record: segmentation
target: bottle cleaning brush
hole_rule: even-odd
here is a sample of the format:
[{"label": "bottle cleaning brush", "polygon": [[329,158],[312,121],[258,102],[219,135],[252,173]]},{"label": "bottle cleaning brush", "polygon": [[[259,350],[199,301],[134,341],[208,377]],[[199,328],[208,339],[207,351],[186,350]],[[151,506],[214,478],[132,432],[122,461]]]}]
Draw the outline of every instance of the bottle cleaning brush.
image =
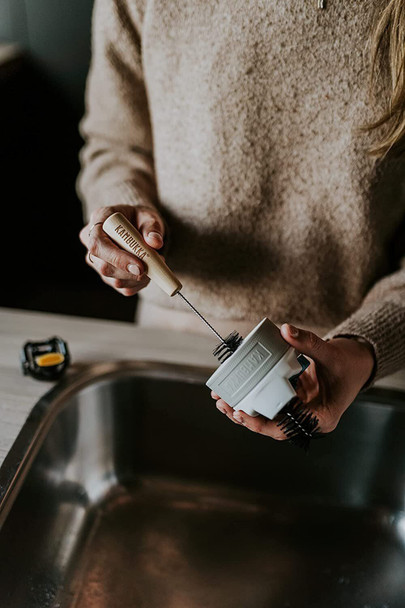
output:
[{"label": "bottle cleaning brush", "polygon": [[208,327],[220,342],[213,352],[221,364],[205,384],[236,410],[241,410],[252,416],[262,415],[270,419],[275,419],[287,438],[295,444],[308,450],[310,440],[318,433],[318,419],[304,405],[298,398],[295,389],[298,378],[310,363],[302,354],[297,356],[295,352],[283,339],[276,325],[266,318],[261,321],[244,340],[235,330],[224,339],[181,292],[183,285],[166,264],[156,250],[148,246],[134,226],[120,213],[114,213],[103,224],[103,229],[113,241],[125,250],[141,259],[145,265],[146,275],[171,297],[178,295]]},{"label": "bottle cleaning brush", "polygon": [[237,332],[232,332],[225,340],[189,301],[181,292],[182,284],[167,265],[157,251],[149,246],[144,240],[139,232],[129,221],[125,216],[118,212],[110,216],[103,224],[103,229],[113,241],[126,251],[136,256],[143,261],[146,271],[146,275],[152,280],[166,293],[171,297],[178,295],[208,327],[221,342],[215,352],[219,360],[223,361],[234,353],[242,340]]}]

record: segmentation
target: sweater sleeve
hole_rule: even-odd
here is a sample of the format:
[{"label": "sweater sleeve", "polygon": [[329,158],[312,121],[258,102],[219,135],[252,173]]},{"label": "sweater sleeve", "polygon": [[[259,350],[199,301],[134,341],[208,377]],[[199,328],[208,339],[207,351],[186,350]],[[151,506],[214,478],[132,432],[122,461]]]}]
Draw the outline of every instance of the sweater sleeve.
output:
[{"label": "sweater sleeve", "polygon": [[95,0],[92,28],[92,59],[86,87],[86,111],[79,128],[85,143],[80,155],[81,169],[77,182],[78,193],[84,205],[84,214],[87,218],[94,209],[101,206],[116,204],[141,204],[153,207],[157,197],[153,160],[151,128],[142,68],[140,25],[140,16],[135,6],[126,0]]},{"label": "sweater sleeve", "polygon": [[360,337],[366,339],[374,348],[376,363],[373,382],[405,367],[405,258],[402,258],[399,270],[384,277],[376,283],[367,294],[359,309],[329,333],[325,338],[330,338],[347,335]]}]

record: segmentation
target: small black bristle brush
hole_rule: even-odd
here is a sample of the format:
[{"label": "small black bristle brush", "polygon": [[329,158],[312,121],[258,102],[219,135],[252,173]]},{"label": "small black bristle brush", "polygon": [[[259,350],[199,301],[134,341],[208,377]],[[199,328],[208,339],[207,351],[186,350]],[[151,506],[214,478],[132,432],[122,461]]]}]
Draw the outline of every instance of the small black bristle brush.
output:
[{"label": "small black bristle brush", "polygon": [[308,452],[311,439],[318,437],[320,435],[319,428],[319,421],[315,414],[311,413],[305,406],[301,400],[296,397],[291,400],[279,413],[276,418],[277,425],[284,433],[289,441]]}]

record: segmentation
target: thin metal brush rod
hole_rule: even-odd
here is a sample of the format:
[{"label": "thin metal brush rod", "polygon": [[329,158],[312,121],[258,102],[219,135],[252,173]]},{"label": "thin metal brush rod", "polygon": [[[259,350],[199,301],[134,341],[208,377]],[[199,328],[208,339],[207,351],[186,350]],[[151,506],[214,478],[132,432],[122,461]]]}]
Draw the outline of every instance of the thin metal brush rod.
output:
[{"label": "thin metal brush rod", "polygon": [[187,299],[180,291],[175,295],[179,295],[188,305],[193,311],[209,328],[219,339],[222,343],[226,344],[225,340],[221,337],[221,336],[210,324],[198,311]]}]

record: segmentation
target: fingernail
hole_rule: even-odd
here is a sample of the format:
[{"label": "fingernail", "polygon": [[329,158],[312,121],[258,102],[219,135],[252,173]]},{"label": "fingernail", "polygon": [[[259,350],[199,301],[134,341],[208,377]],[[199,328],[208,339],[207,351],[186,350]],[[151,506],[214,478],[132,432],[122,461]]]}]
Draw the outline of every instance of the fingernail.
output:
[{"label": "fingernail", "polygon": [[141,273],[140,269],[138,265],[130,264],[127,268],[129,272],[137,276],[139,276]]},{"label": "fingernail", "polygon": [[239,422],[243,422],[243,418],[241,413],[238,411],[237,411],[233,413],[233,418]]},{"label": "fingernail", "polygon": [[226,413],[225,409],[221,406],[217,404],[216,405],[217,409],[222,413],[224,414]]},{"label": "fingernail", "polygon": [[153,238],[158,240],[163,241],[162,235],[154,231],[150,232],[149,232],[147,236],[150,238]]},{"label": "fingernail", "polygon": [[292,337],[297,338],[299,335],[299,330],[294,326],[289,324],[289,332]]}]

